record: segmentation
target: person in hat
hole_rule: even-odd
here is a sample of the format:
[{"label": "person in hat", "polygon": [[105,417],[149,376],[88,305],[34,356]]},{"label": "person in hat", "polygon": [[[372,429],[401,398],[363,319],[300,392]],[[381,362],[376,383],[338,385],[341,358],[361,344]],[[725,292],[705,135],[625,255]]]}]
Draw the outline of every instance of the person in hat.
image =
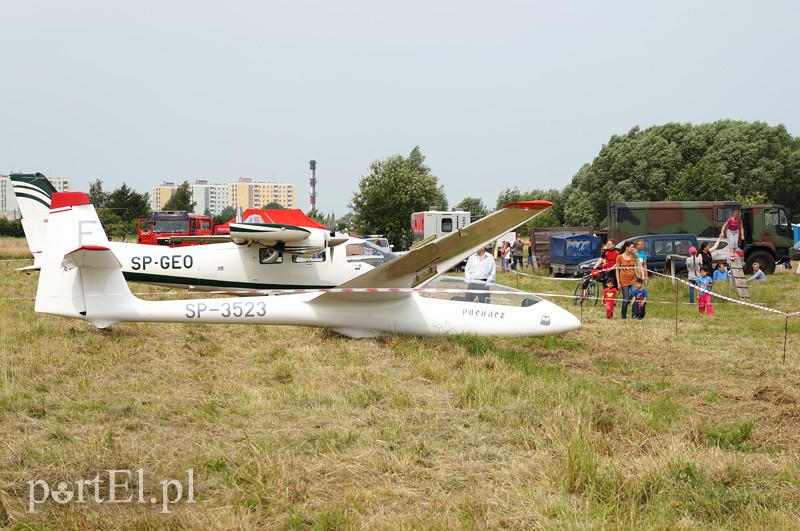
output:
[{"label": "person in hat", "polygon": [[686,261],[686,266],[688,274],[688,281],[690,285],[689,290],[689,302],[694,303],[695,286],[700,275],[701,268],[703,267],[703,261],[695,247],[690,247],[689,251],[690,256]]}]

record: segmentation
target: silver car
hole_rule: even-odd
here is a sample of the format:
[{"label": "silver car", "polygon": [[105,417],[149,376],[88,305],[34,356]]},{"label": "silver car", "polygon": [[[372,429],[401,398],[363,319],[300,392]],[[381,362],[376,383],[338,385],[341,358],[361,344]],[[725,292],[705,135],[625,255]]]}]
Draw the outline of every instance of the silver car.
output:
[{"label": "silver car", "polygon": [[[715,264],[721,262],[727,264],[728,260],[730,257],[730,252],[727,248],[728,244],[727,240],[722,239],[719,244],[716,250],[712,251],[712,260]],[[716,238],[704,238],[698,237],[697,239],[700,247],[705,241],[712,247],[714,246],[717,240]],[[700,248],[698,247],[698,252]]]}]

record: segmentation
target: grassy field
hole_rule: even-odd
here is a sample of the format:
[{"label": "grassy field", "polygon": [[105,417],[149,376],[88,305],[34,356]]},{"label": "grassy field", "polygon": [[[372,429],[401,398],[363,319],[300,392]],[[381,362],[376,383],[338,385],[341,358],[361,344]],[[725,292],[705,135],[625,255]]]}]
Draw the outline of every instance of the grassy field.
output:
[{"label": "grassy field", "polygon": [[[782,363],[785,317],[720,301],[714,319],[697,315],[696,306],[679,305],[676,336],[675,289],[667,280],[652,281],[646,321],[606,320],[602,306],[579,309],[566,298],[551,299],[582,315],[583,329],[563,336],[521,339],[387,337],[375,340],[348,340],[317,329],[259,326],[122,324],[101,332],[86,323],[33,313],[37,275],[12,271],[26,263],[0,262],[0,528],[387,528],[584,527],[643,528],[795,527],[800,517],[800,358],[798,317],[790,319],[786,363]],[[29,482],[39,480],[50,485],[88,480],[109,469],[143,471],[143,481],[130,477],[128,494],[142,490],[145,500],[162,498],[162,479],[185,480],[192,468],[194,502],[180,501],[163,513],[160,503],[42,503],[29,513]],[[800,310],[800,276],[780,273],[752,290],[753,301],[789,311]],[[571,294],[576,283],[500,275],[500,281],[535,292]],[[158,293],[158,289],[133,285],[134,292]]]},{"label": "grassy field", "polygon": [[9,259],[26,258],[30,257],[29,249],[26,240],[23,238],[0,237],[0,259]]}]

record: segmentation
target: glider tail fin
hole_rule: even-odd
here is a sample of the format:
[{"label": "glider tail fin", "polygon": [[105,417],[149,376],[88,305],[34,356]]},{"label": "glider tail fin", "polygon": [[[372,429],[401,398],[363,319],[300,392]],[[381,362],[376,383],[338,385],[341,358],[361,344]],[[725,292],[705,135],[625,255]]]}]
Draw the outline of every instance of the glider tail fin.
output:
[{"label": "glider tail fin", "polygon": [[55,193],[55,189],[47,178],[42,173],[28,174],[15,174],[11,173],[10,178],[22,218],[22,225],[29,248],[34,258],[34,265],[22,269],[40,269],[43,248],[46,242],[46,225],[49,213],[52,194]]},{"label": "glider tail fin", "polygon": [[94,208],[85,193],[79,192],[53,193],[48,225],[47,238],[44,250],[35,307],[35,311],[87,320],[99,327],[104,328],[122,320],[119,316],[137,300],[131,293],[121,271],[121,265],[108,246],[108,239]]}]

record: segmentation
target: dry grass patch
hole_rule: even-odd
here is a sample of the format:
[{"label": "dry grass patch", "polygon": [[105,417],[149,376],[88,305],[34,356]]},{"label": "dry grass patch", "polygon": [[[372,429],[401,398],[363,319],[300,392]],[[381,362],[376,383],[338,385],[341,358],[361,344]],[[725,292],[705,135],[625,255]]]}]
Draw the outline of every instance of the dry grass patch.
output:
[{"label": "dry grass patch", "polygon": [[[27,259],[31,258],[31,254],[27,244],[27,240],[23,238],[0,237],[0,259],[10,260],[11,259]],[[14,267],[21,267],[19,264]]]},{"label": "dry grass patch", "polygon": [[[693,306],[679,308],[679,336],[675,335],[674,306],[654,304],[675,295],[670,286],[652,285],[652,307],[645,322],[606,321],[600,307],[584,309],[584,328],[566,336],[518,339],[476,337],[347,339],[316,329],[259,326],[122,324],[101,332],[84,323],[33,313],[36,276],[16,273],[6,266],[0,276],[0,526],[98,528],[345,528],[584,527],[647,528],[790,527],[800,516],[798,351],[790,350],[786,365],[782,363],[783,321],[728,305],[718,305],[719,319],[701,319]],[[146,496],[160,496],[160,479],[184,477],[187,469],[194,469],[196,503],[178,503],[168,515],[147,504],[41,504],[33,514],[27,512],[27,482],[87,479],[106,469],[144,469]],[[800,294],[798,283],[787,274],[753,296],[775,303]],[[532,279],[520,283],[528,290],[570,292],[574,284]],[[168,297],[162,289],[134,286],[152,298]],[[792,322],[792,340],[800,326]]]}]

